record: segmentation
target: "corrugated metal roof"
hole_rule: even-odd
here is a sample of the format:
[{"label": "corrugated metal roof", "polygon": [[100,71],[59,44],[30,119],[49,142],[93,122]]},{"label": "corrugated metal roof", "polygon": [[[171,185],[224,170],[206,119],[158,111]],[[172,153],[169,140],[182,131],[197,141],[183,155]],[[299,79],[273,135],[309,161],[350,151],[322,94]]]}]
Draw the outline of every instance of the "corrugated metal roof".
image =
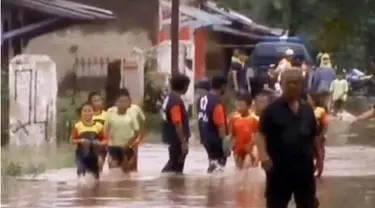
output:
[{"label": "corrugated metal roof", "polygon": [[114,19],[115,17],[112,11],[107,10],[100,8],[86,5],[65,0],[2,0],[2,2],[13,5],[34,10],[53,15],[70,19],[81,20],[89,20],[110,19]]},{"label": "corrugated metal roof", "polygon": [[[202,21],[206,23],[212,24],[225,25],[231,24],[232,23],[219,15],[211,14],[207,12],[194,7],[184,5],[180,5],[180,11],[181,15],[185,15],[192,19],[194,19]],[[168,2],[164,0],[160,1],[160,3],[162,6],[171,7],[171,2]]]},{"label": "corrugated metal roof", "polygon": [[27,34],[36,33],[30,36],[32,36],[40,32],[46,28],[55,24],[56,24],[62,20],[63,19],[57,18],[53,18],[51,19],[47,19],[40,22],[28,25],[2,34],[2,42],[10,39],[17,38],[21,36],[25,36]]},{"label": "corrugated metal roof", "polygon": [[220,8],[215,2],[209,1],[204,4],[204,8],[211,12],[216,13],[225,18],[231,21],[236,21],[246,26],[251,30],[259,31],[259,32],[271,35],[279,36],[284,34],[284,30],[282,29],[270,28],[264,25],[256,24],[253,20],[242,14],[233,10],[225,8]]}]

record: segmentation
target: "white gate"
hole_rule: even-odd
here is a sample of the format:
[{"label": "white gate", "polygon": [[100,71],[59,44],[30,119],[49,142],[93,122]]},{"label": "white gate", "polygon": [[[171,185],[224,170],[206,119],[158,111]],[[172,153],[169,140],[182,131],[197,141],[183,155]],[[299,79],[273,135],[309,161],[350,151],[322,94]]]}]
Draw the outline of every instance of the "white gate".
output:
[{"label": "white gate", "polygon": [[[190,80],[190,84],[187,93],[183,97],[183,99],[187,108],[191,107],[194,103],[194,97],[195,89],[194,91],[195,79],[195,59],[194,55],[195,47],[193,41],[180,41],[179,50],[179,72],[188,76]],[[171,41],[167,40],[159,44],[157,48],[157,53],[158,71],[164,73],[168,77],[170,77],[172,73],[171,68]],[[165,79],[168,80],[170,79]]]},{"label": "white gate", "polygon": [[56,65],[47,55],[19,55],[10,60],[9,70],[10,110],[9,114],[10,139],[9,144],[17,146],[28,145],[40,146],[45,143],[50,143],[55,141],[56,135],[55,129],[56,123],[56,108],[57,90]]}]

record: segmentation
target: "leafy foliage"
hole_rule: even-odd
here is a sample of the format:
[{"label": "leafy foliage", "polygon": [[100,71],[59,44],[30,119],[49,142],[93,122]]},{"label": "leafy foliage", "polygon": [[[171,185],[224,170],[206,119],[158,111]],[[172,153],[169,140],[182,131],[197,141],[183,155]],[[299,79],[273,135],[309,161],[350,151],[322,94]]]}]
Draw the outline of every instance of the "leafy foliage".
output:
[{"label": "leafy foliage", "polygon": [[316,51],[325,51],[339,55],[338,60],[344,61],[338,64],[344,67],[359,67],[366,68],[370,71],[374,72],[375,52],[374,46],[375,42],[375,7],[375,1],[371,0],[358,0],[356,1],[348,0],[264,0],[216,0],[219,4],[241,12],[258,22],[275,27],[280,27],[287,28],[294,34],[306,36],[309,45],[313,46]]}]

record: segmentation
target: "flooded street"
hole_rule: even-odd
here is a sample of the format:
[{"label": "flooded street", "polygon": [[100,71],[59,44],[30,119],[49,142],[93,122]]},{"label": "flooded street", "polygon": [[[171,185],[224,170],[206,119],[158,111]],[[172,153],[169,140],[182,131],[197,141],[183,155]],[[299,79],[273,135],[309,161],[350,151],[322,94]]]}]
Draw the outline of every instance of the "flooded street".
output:
[{"label": "flooded street", "polygon": [[[236,172],[232,157],[224,172],[211,175],[206,174],[207,163],[207,157],[202,147],[198,144],[192,144],[187,160],[184,176],[171,176],[159,174],[167,159],[167,147],[159,144],[143,144],[140,149],[139,173],[134,173],[121,181],[107,181],[103,179],[94,189],[78,188],[74,168],[68,168],[49,171],[32,179],[14,180],[6,181],[3,185],[1,207],[69,207],[73,208],[86,207],[110,208],[125,207],[129,208],[160,207],[180,208],[185,207],[199,207],[222,208],[228,207],[248,208],[265,207],[263,198],[264,190],[264,175],[261,168],[250,169],[244,182],[244,173]],[[321,207],[325,208],[371,208],[375,207],[375,141],[374,122],[366,122],[355,125],[351,128],[347,122],[339,121],[333,121],[329,131],[328,143],[325,170],[323,178],[318,180],[318,195],[321,203]]]},{"label": "flooded street", "polygon": [[[91,190],[77,187],[75,168],[70,168],[50,171],[37,177],[33,180],[20,180],[12,181],[6,190],[2,192],[2,207],[92,207],[156,207],[216,207],[220,208],[227,207],[264,207],[263,192],[264,175],[261,169],[254,169],[249,171],[247,181],[243,182],[241,173],[235,172],[232,159],[224,173],[218,173],[211,176],[205,173],[207,162],[206,156],[202,148],[198,146],[192,149],[187,160],[185,176],[173,176],[161,175],[160,171],[167,159],[166,147],[162,145],[144,144],[140,150],[140,162],[139,173],[134,173],[122,181],[101,181],[97,187]],[[321,201],[322,207],[351,207],[372,208],[375,204],[375,148],[358,144],[352,144],[348,140],[348,144],[328,147],[325,173],[322,179],[318,181],[319,191],[318,195]]]}]

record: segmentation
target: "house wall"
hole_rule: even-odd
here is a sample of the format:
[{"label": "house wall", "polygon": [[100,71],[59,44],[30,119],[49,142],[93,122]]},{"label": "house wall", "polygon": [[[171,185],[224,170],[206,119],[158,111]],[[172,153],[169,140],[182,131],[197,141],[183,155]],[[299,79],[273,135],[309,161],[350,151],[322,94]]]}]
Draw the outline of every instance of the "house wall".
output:
[{"label": "house wall", "polygon": [[[205,75],[206,67],[206,33],[204,29],[199,29],[195,31],[192,38],[190,34],[190,30],[189,26],[185,26],[180,29],[179,34],[179,39],[182,40],[191,40],[194,42],[195,48],[195,62],[194,66],[195,70],[195,79],[198,80],[202,79]],[[167,29],[169,28],[166,28],[158,33],[158,42],[160,43],[164,41],[165,40],[169,40],[169,36],[170,30]]]},{"label": "house wall", "polygon": [[59,82],[63,79],[68,72],[72,70],[75,58],[80,57],[89,58],[102,57],[111,59],[128,57],[132,50],[135,46],[143,50],[149,49],[157,42],[158,20],[158,0],[138,0],[134,1],[126,0],[74,0],[77,2],[108,9],[114,12],[118,19],[109,21],[88,23],[77,25],[38,37],[30,41],[25,52],[36,54],[47,54],[56,62],[58,74],[57,75]]}]

